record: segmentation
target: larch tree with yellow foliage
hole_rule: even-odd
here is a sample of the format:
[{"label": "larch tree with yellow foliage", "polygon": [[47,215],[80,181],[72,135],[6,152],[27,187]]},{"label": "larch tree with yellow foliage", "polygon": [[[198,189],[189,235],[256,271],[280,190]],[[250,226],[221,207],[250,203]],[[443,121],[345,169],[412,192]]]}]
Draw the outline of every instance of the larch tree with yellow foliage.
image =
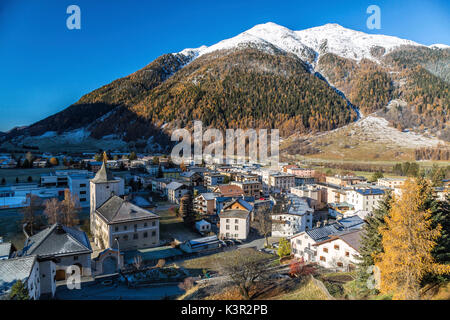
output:
[{"label": "larch tree with yellow foliage", "polygon": [[417,180],[406,180],[402,192],[402,196],[393,203],[389,216],[385,217],[386,225],[380,229],[384,251],[376,256],[375,261],[381,272],[380,292],[384,294],[393,294],[393,299],[407,300],[420,298],[420,284],[423,277],[428,273],[443,274],[450,273],[450,266],[436,263],[431,253],[436,244],[436,239],[441,235],[441,225],[432,228],[431,214],[429,210],[423,210],[426,199],[423,194],[432,191],[428,183],[421,180],[420,184]]}]

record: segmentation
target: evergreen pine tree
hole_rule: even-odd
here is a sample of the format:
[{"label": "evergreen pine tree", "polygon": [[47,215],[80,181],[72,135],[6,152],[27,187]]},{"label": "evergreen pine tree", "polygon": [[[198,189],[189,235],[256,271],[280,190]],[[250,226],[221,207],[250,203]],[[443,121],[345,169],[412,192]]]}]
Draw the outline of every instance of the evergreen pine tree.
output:
[{"label": "evergreen pine tree", "polygon": [[29,294],[28,290],[24,284],[21,280],[17,280],[13,285],[9,294],[9,299],[14,300],[29,300]]},{"label": "evergreen pine tree", "polygon": [[381,226],[385,225],[384,217],[388,216],[392,206],[393,197],[391,192],[387,192],[382,201],[380,201],[377,208],[372,212],[374,213],[366,218],[366,223],[363,228],[364,231],[361,240],[360,254],[357,272],[357,283],[362,292],[366,294],[372,293],[376,293],[377,289],[371,289],[367,287],[368,280],[371,275],[370,271],[370,267],[375,265],[374,256],[383,251],[381,234],[379,230]]}]

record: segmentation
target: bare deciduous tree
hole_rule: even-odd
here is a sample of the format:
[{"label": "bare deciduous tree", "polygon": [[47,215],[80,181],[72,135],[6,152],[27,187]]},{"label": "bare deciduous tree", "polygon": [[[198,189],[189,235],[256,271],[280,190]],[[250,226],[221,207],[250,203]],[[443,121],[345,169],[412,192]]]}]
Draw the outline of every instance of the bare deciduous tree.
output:
[{"label": "bare deciduous tree", "polygon": [[272,220],[270,211],[266,210],[265,211],[263,207],[261,210],[256,210],[258,211],[254,212],[255,216],[254,225],[257,230],[265,239],[265,245],[267,248],[268,244],[268,238],[272,231]]},{"label": "bare deciduous tree", "polygon": [[48,200],[47,199],[44,203],[45,209],[44,208],[44,213],[47,217],[49,223],[52,224],[58,223],[62,223],[62,211],[61,202],[57,200],[59,199],[53,198]]},{"label": "bare deciduous tree", "polygon": [[80,209],[79,201],[78,200],[76,196],[72,195],[72,194],[69,189],[66,189],[64,195],[64,199],[61,204],[62,208],[63,217],[63,221],[62,223],[67,226],[76,226],[78,223],[78,213]]},{"label": "bare deciduous tree", "polygon": [[267,259],[265,255],[253,249],[248,248],[244,249],[239,249],[231,252],[219,260],[218,262],[221,273],[229,277],[232,283],[238,287],[243,298],[248,300],[252,298],[251,292],[255,287],[258,281],[265,280],[267,275]]},{"label": "bare deciduous tree", "polygon": [[29,229],[30,235],[34,235],[34,230],[39,227],[42,223],[41,216],[39,212],[42,208],[42,203],[41,198],[37,196],[32,194],[27,194],[27,199],[28,205],[21,210],[23,214],[23,223],[25,223]]}]

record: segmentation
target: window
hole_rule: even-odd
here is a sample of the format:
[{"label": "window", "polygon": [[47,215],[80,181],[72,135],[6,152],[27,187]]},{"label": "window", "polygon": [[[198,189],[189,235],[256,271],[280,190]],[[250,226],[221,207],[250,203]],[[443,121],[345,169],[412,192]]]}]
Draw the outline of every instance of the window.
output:
[{"label": "window", "polygon": [[80,191],[80,195],[83,194],[83,195],[86,194],[86,191]]},{"label": "window", "polygon": [[138,226],[136,223],[134,226],[134,230],[136,231]]},{"label": "window", "polygon": [[148,237],[148,233],[146,232],[144,232],[143,237],[146,238]]},{"label": "window", "polygon": [[138,239],[138,234],[136,233],[133,234],[133,239]]},{"label": "window", "polygon": [[75,262],[76,261],[78,260],[78,256],[74,256],[73,258]]},{"label": "window", "polygon": [[226,222],[229,223],[230,221],[230,219],[226,219]]},{"label": "window", "polygon": [[231,226],[227,225],[226,226],[226,230],[227,230],[231,229],[229,227]]},{"label": "window", "polygon": [[339,267],[343,267],[343,263],[341,262],[337,262],[337,266]]},{"label": "window", "polygon": [[334,249],[339,250],[339,245],[334,245]]},{"label": "window", "polygon": [[349,252],[347,250],[345,253],[346,258],[347,257],[349,257]]},{"label": "window", "polygon": [[156,232],[154,231],[152,231],[152,237],[156,236]]},{"label": "window", "polygon": [[86,187],[86,184],[80,184],[80,189],[82,187]]},{"label": "window", "polygon": [[126,242],[128,239],[128,235],[124,235],[123,238]]},{"label": "window", "polygon": [[239,222],[239,220],[237,219],[235,219],[235,223],[238,224]]},{"label": "window", "polygon": [[115,232],[118,232],[119,231],[119,227],[116,226],[115,228]]},{"label": "window", "polygon": [[86,200],[86,198],[80,198],[80,202],[85,202]]},{"label": "window", "polygon": [[328,249],[327,248],[323,248],[323,252],[328,253]]},{"label": "window", "polygon": [[152,223],[152,226],[155,226],[156,224],[156,222],[154,220]]},{"label": "window", "polygon": [[320,261],[322,261],[326,262],[326,258],[322,256],[320,256]]},{"label": "window", "polygon": [[126,225],[122,227],[124,228],[122,229],[127,230],[127,226]]},{"label": "window", "polygon": [[144,225],[144,227],[147,227],[147,222],[145,222]]},{"label": "window", "polygon": [[235,230],[238,231],[239,229],[238,230],[238,225],[235,225]]}]

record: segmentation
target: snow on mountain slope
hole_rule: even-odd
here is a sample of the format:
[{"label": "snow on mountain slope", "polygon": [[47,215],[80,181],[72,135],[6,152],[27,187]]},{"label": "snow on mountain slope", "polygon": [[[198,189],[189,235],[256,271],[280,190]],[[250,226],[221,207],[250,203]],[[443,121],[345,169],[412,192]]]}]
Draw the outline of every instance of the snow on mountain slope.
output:
[{"label": "snow on mountain slope", "polygon": [[428,46],[429,48],[436,49],[446,49],[450,48],[450,46],[443,44],[435,44]]},{"label": "snow on mountain slope", "polygon": [[[337,24],[329,24],[299,31],[294,31],[271,22],[263,24],[260,24],[232,38],[223,40],[209,47],[205,46],[192,49],[185,49],[179,53],[193,58],[194,59],[200,56],[217,50],[226,49],[231,49],[249,45],[271,52],[273,51],[273,47],[296,55],[304,61],[311,62],[321,54],[329,52],[342,57],[359,61],[364,58],[377,61],[377,56],[370,51],[379,47],[384,48],[383,54],[390,52],[396,48],[405,45],[424,46],[413,41],[398,38],[398,37],[374,34],[370,34],[345,28]],[[436,47],[441,47],[446,45],[433,45]]]},{"label": "snow on mountain slope", "polygon": [[370,34],[345,28],[337,24],[326,24],[326,25],[295,32],[301,41],[315,50],[320,53],[330,52],[342,57],[359,61],[364,58],[372,60],[378,60],[371,53],[371,49],[375,47],[381,47],[385,49],[385,54],[400,46],[405,45],[422,46],[422,45],[410,40],[401,39],[397,37],[374,34]]},{"label": "snow on mountain slope", "polygon": [[195,58],[219,50],[232,49],[247,46],[252,46],[270,53],[274,53],[274,48],[297,55],[300,58],[307,61],[314,57],[315,53],[312,49],[303,44],[293,31],[277,24],[269,22],[265,24],[260,24],[232,38],[223,40],[209,47],[205,46],[202,46],[198,48],[191,48],[185,49],[178,53]]}]

